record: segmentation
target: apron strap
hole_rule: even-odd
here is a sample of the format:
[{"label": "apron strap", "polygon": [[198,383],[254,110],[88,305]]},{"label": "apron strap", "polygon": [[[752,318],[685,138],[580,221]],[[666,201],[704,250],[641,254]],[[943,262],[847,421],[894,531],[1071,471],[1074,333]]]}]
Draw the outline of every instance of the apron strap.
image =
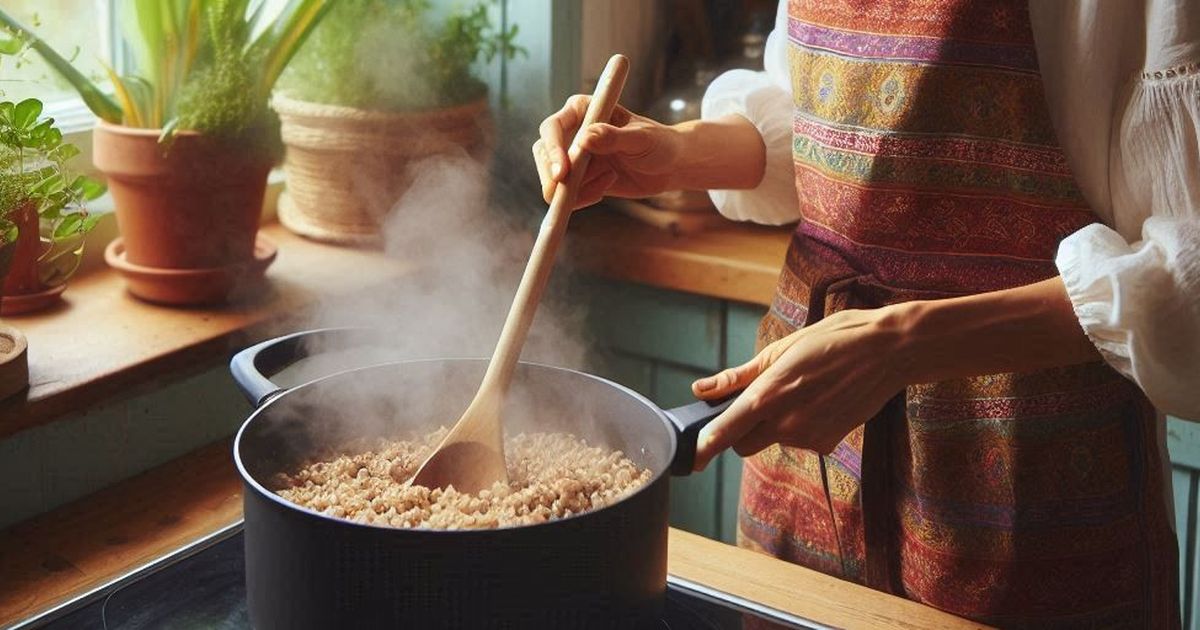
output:
[{"label": "apron strap", "polygon": [[[864,582],[874,589],[894,594],[902,593],[896,537],[898,530],[894,506],[895,474],[892,452],[892,434],[903,421],[906,410],[906,393],[900,392],[863,426],[862,466],[859,491],[865,552]],[[829,295],[844,295],[848,304],[856,308],[878,307],[888,302],[894,292],[852,266],[839,252],[813,239],[805,239],[804,244],[791,249],[804,260],[796,267],[804,273],[803,281],[809,286],[807,310],[803,326],[811,326],[825,317]],[[818,460],[827,509],[836,540],[843,576],[847,576],[845,540],[840,530],[833,506],[825,456],[819,456]]]},{"label": "apron strap", "polygon": [[864,425],[860,490],[865,548],[865,581],[869,587],[892,594],[902,594],[899,566],[899,554],[896,546],[897,516],[894,508],[895,476],[892,454],[892,433],[905,414],[906,396],[903,391],[888,401],[880,412]]}]

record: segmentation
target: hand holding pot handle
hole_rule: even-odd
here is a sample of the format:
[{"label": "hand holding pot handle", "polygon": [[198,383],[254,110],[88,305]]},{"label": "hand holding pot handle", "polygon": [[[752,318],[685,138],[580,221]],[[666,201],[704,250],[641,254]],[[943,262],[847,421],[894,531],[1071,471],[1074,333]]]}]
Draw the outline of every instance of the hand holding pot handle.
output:
[{"label": "hand holding pot handle", "polygon": [[670,470],[673,475],[686,475],[695,471],[695,461],[698,439],[701,429],[731,406],[740,392],[736,392],[724,398],[713,400],[702,400],[665,411],[666,415],[677,430],[677,446],[674,459],[672,460]]}]

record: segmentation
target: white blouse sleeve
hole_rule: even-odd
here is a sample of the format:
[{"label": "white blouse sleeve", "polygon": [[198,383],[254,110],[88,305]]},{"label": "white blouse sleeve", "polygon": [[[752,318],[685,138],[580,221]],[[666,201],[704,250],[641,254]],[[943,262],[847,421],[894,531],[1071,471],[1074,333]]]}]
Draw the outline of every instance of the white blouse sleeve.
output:
[{"label": "white blouse sleeve", "polygon": [[764,53],[764,71],[732,70],[721,75],[710,84],[702,101],[702,118],[708,120],[735,114],[741,115],[755,125],[762,137],[766,150],[766,163],[763,179],[756,188],[748,190],[711,190],[710,195],[715,205],[722,214],[731,219],[775,225],[793,222],[800,218],[792,159],[792,97],[788,61],[787,0],[779,2],[774,30],[768,37]]},{"label": "white blouse sleeve", "polygon": [[1095,224],[1068,237],[1061,244],[1056,262],[1081,325],[1109,363],[1137,383],[1161,412],[1200,421],[1200,140],[1200,65],[1192,64],[1144,74],[1134,86],[1129,99],[1114,121],[1110,158],[1112,216],[1107,225]]}]

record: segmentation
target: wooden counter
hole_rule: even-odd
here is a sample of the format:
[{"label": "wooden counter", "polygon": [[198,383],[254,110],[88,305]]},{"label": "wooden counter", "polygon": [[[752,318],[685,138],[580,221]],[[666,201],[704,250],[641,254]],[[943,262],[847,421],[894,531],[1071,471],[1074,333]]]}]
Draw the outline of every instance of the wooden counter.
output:
[{"label": "wooden counter", "polygon": [[[230,443],[226,440],[207,446],[184,457],[0,533],[0,627],[34,615],[76,595],[88,592],[127,572],[239,520],[241,513],[241,485],[230,455]],[[796,566],[674,529],[670,533],[668,570],[673,576],[829,626],[852,628],[977,628],[981,626],[916,603],[874,591]]]},{"label": "wooden counter", "polygon": [[792,232],[791,228],[773,228],[729,221],[723,225],[693,234],[677,236],[665,230],[652,227],[609,209],[588,209],[573,216],[568,251],[572,260],[582,268],[602,276],[712,297],[769,306]]}]

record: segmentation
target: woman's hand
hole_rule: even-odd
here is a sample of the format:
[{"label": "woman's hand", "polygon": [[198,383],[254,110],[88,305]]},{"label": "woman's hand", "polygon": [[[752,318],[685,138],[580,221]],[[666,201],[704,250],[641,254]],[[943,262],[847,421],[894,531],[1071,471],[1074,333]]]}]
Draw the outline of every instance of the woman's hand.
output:
[{"label": "woman's hand", "polygon": [[774,442],[829,453],[852,430],[867,421],[906,385],[1009,372],[1022,372],[1100,360],[1099,353],[1079,324],[1061,278],[1055,277],[1033,284],[963,297],[895,304],[881,309],[837,312],[768,346],[749,363],[694,382],[692,391],[701,399],[717,399],[745,389],[732,406],[700,432],[695,467],[700,470],[718,453],[731,446],[742,456],[756,453]]},{"label": "woman's hand", "polygon": [[577,149],[570,146],[590,102],[590,96],[576,95],[567,100],[563,108],[542,122],[539,137],[532,147],[544,197],[549,204],[558,183],[565,180],[577,152],[568,156],[569,151],[587,151],[592,157],[576,200],[576,208],[593,204],[606,195],[633,198],[647,197],[670,190],[748,189],[759,185],[765,168],[765,147],[757,128],[742,116],[730,115],[720,119],[693,121],[667,126],[618,106],[608,123],[595,123],[584,133]]},{"label": "woman's hand", "polygon": [[904,336],[890,309],[840,311],[767,346],[752,361],[693,382],[693,394],[702,399],[719,399],[744,389],[736,401],[699,433],[695,469],[702,470],[712,458],[730,446],[741,456],[754,454],[775,443],[830,453],[850,431],[869,420],[906,384],[897,363]]},{"label": "woman's hand", "polygon": [[[595,123],[581,137],[579,148],[593,155],[575,204],[577,208],[590,205],[607,195],[636,198],[654,195],[669,189],[672,170],[679,153],[677,134],[672,128],[618,106],[608,123]],[[568,99],[562,109],[544,120],[540,127],[540,138],[533,144],[533,152],[545,200],[549,203],[557,184],[565,180],[576,154],[568,155],[568,151],[590,102],[590,95],[575,95]]]}]

